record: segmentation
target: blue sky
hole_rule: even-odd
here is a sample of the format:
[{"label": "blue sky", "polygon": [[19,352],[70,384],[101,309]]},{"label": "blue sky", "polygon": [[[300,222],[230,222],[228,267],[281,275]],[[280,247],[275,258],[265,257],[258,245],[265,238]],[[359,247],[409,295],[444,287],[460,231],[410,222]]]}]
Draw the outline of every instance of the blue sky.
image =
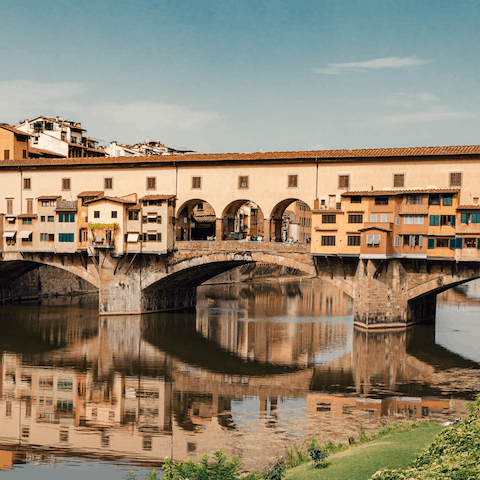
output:
[{"label": "blue sky", "polygon": [[91,136],[107,142],[133,143],[150,138],[172,146],[187,147],[200,152],[229,152],[474,144],[480,143],[480,62],[480,2],[476,0],[380,0],[255,1],[177,0],[97,0],[19,0],[3,4],[0,23],[0,122],[15,124],[21,119],[41,115],[61,116],[81,122]]}]

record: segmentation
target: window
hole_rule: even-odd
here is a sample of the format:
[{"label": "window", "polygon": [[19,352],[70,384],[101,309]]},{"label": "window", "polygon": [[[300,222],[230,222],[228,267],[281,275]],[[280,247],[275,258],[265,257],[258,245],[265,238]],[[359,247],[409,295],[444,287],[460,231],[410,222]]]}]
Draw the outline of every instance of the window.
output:
[{"label": "window", "polygon": [[200,189],[201,187],[201,177],[192,177],[192,188],[195,189]]},{"label": "window", "polygon": [[480,223],[480,213],[472,213],[471,216],[471,223]]},{"label": "window", "polygon": [[339,175],[338,180],[338,188],[341,189],[348,189],[349,187],[349,175]]},{"label": "window", "polygon": [[94,211],[94,218],[100,218],[100,211]]},{"label": "window", "polygon": [[394,239],[394,247],[399,247],[400,245],[400,238],[399,236],[395,236]]},{"label": "window", "polygon": [[464,247],[467,248],[476,248],[476,238],[465,238],[464,241]]},{"label": "window", "polygon": [[[156,177],[147,177],[147,189],[151,190],[155,190],[156,188]],[[194,187],[192,188],[196,188],[196,187]]]},{"label": "window", "polygon": [[424,224],[424,216],[420,215],[414,215],[414,224]]},{"label": "window", "polygon": [[23,218],[22,220],[22,224],[25,225],[31,225],[32,223],[32,218]]},{"label": "window", "polygon": [[142,450],[147,451],[151,451],[152,449],[152,437],[148,436],[149,437],[143,437],[142,442]]},{"label": "window", "polygon": [[157,217],[157,224],[161,224],[162,222],[162,218],[159,214]]},{"label": "window", "polygon": [[157,240],[157,234],[155,233],[148,233],[147,236],[147,241],[150,242],[156,242]]},{"label": "window", "polygon": [[9,155],[10,151],[8,150],[4,150],[4,160],[9,160]]},{"label": "window", "polygon": [[41,233],[40,236],[40,241],[42,242],[47,241],[48,237],[48,234],[44,233]]},{"label": "window", "polygon": [[396,217],[395,220],[395,225],[398,226],[400,225],[400,217]]},{"label": "window", "polygon": [[324,246],[335,246],[335,236],[322,236],[321,239],[321,245]]},{"label": "window", "polygon": [[248,176],[239,176],[239,184],[238,188],[248,188]]},{"label": "window", "polygon": [[353,215],[348,215],[348,223],[363,223],[363,215],[359,214],[351,214]]},{"label": "window", "polygon": [[42,221],[40,222],[45,222],[46,221],[46,217],[45,216],[41,216],[40,220]]},{"label": "window", "polygon": [[405,175],[403,174],[394,174],[393,177],[393,186],[396,187],[404,187],[405,183],[404,181],[405,179]]},{"label": "window", "polygon": [[450,186],[453,187],[461,187],[462,185],[462,173],[461,173],[455,172],[457,173],[450,173]]},{"label": "window", "polygon": [[48,234],[48,240],[49,242],[53,242],[54,240],[54,234]]},{"label": "window", "polygon": [[7,214],[13,214],[13,199],[6,199],[7,207]]},{"label": "window", "polygon": [[22,243],[31,243],[32,241],[33,233],[30,233],[28,237],[26,238],[22,238]]},{"label": "window", "polygon": [[109,177],[111,178],[104,178],[104,189],[113,189],[113,178]]},{"label": "window", "polygon": [[131,220],[138,220],[139,218],[139,212],[137,211],[130,211],[129,214],[128,219]]},{"label": "window", "polygon": [[368,245],[380,245],[381,240],[381,236],[380,235],[376,235],[370,234],[368,236],[367,234],[366,243]]},{"label": "window", "polygon": [[388,205],[388,197],[375,197],[375,205]]},{"label": "window", "polygon": [[[197,207],[197,211],[203,211],[204,209],[204,205],[201,201],[200,203],[198,203]],[[252,214],[253,216],[253,213]]]},{"label": "window", "polygon": [[440,218],[440,225],[455,226],[455,215],[441,215]]},{"label": "window", "polygon": [[430,215],[429,220],[429,225],[432,226],[438,226],[439,224],[439,215]]},{"label": "window", "polygon": [[27,212],[28,214],[32,214],[33,212],[33,199],[26,199],[27,203]]},{"label": "window", "polygon": [[444,206],[451,206],[452,204],[452,195],[443,195],[442,198],[442,202]]},{"label": "window", "polygon": [[322,215],[322,223],[336,223],[336,215]]},{"label": "window", "polygon": [[428,204],[431,205],[440,205],[440,195],[438,194],[429,194],[428,200],[429,198]]},{"label": "window", "polygon": [[59,242],[74,242],[74,234],[72,233],[60,233],[59,236]]},{"label": "window", "polygon": [[433,238],[428,238],[427,244],[427,248],[430,249],[434,249],[435,247],[435,239]]},{"label": "window", "polygon": [[48,207],[50,206],[55,207],[56,203],[55,200],[42,200],[41,202],[41,206],[44,207]]},{"label": "window", "polygon": [[31,188],[31,179],[29,178],[24,178],[23,182],[23,186],[25,190],[30,190]]},{"label": "window", "polygon": [[117,218],[117,211],[111,211],[111,218]]},{"label": "window", "polygon": [[63,178],[62,181],[62,190],[67,190],[67,191],[71,189],[71,183],[70,178]]},{"label": "window", "polygon": [[59,217],[58,221],[62,223],[64,222],[69,223],[71,223],[75,221],[75,214],[71,213],[59,213]]},{"label": "window", "polygon": [[413,195],[407,195],[407,204],[422,204],[423,202],[423,196],[421,195],[415,195],[411,194]]},{"label": "window", "polygon": [[373,223],[377,222],[377,217],[378,219],[377,215],[373,214],[371,214],[370,217],[370,222],[374,222]]},{"label": "window", "polygon": [[362,201],[362,197],[360,196],[353,196],[351,197],[350,198],[350,203],[361,203]]},{"label": "window", "polygon": [[23,150],[23,152],[22,156],[24,159],[27,158],[27,150]]},{"label": "window", "polygon": [[358,236],[347,236],[347,245],[350,246],[360,246],[361,237],[357,235]]},{"label": "window", "polygon": [[436,241],[436,246],[440,248],[447,248],[448,246],[448,239],[446,238],[437,238]]},{"label": "window", "polygon": [[380,222],[383,223],[387,223],[388,216],[386,215],[388,214],[381,214],[380,217]]},{"label": "window", "polygon": [[294,188],[298,187],[298,176],[296,175],[288,175],[288,187],[290,188]]}]

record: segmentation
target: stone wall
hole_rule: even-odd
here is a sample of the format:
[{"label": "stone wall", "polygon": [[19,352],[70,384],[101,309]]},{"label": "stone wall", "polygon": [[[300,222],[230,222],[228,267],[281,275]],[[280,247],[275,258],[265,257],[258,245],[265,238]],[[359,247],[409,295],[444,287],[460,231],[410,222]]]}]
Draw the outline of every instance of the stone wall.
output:
[{"label": "stone wall", "polygon": [[92,293],[97,292],[97,288],[79,277],[61,269],[45,265],[26,273],[15,280],[6,282],[0,282],[0,301],[11,301],[23,299],[36,298],[63,295],[67,295],[85,293]]}]

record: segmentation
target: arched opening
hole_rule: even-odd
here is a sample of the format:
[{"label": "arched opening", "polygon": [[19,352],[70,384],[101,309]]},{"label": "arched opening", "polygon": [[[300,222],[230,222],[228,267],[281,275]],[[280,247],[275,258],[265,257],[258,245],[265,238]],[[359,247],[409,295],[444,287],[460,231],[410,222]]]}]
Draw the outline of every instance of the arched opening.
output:
[{"label": "arched opening", "polygon": [[176,241],[205,240],[215,240],[216,224],[216,215],[212,206],[204,200],[200,199],[193,199],[186,202],[179,208],[176,220],[175,233]]},{"label": "arched opening", "polygon": [[311,235],[312,215],[311,210],[307,203],[295,198],[290,198],[282,201],[277,204],[272,211],[270,223],[271,238],[271,242],[301,243],[307,244],[311,242]]},{"label": "arched opening", "polygon": [[260,207],[253,201],[245,199],[241,199],[230,203],[224,210],[222,217],[222,240],[240,240],[263,241],[265,233],[264,215]]}]

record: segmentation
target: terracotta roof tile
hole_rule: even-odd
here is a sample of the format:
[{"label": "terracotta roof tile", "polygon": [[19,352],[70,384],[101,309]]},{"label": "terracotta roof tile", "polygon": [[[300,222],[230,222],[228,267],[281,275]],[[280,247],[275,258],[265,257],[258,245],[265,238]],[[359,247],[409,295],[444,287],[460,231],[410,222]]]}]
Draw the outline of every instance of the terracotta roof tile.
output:
[{"label": "terracotta roof tile", "polygon": [[21,214],[16,217],[18,218],[37,218],[37,215],[36,214],[32,214],[26,213],[28,214]]},{"label": "terracotta roof tile", "polygon": [[175,198],[175,195],[147,195],[139,199],[139,201],[158,200],[170,200]]},{"label": "terracotta roof tile", "polygon": [[66,158],[65,156],[61,156],[59,153],[37,148],[31,147],[29,147],[29,154],[43,156],[45,155],[51,158]]},{"label": "terracotta roof tile", "polygon": [[358,196],[394,196],[410,194],[417,194],[440,193],[449,193],[456,194],[461,190],[458,188],[425,188],[423,189],[394,189],[376,190],[356,191],[352,191],[346,192],[342,194],[343,197]]},{"label": "terracotta roof tile", "polygon": [[37,197],[37,200],[54,200],[62,197],[58,195],[44,195],[42,196]]},{"label": "terracotta roof tile", "polygon": [[462,205],[457,207],[457,210],[480,210],[480,206],[479,204],[475,204],[473,205]]},{"label": "terracotta roof tile", "polygon": [[26,137],[33,136],[16,128],[12,126],[3,124],[0,124],[0,128],[10,131],[18,135],[19,135],[28,136]]},{"label": "terracotta roof tile", "polygon": [[134,204],[137,202],[129,200],[128,200],[118,197],[116,197],[102,196],[86,202],[89,205],[96,202],[101,201],[109,201],[122,204]]},{"label": "terracotta roof tile", "polygon": [[104,194],[104,192],[102,191],[85,191],[78,194],[77,197],[97,197],[102,194]]},{"label": "terracotta roof tile", "polygon": [[61,161],[50,159],[11,160],[1,162],[2,168],[22,166],[55,166],[64,165],[79,166],[117,164],[183,164],[205,162],[209,163],[236,162],[300,161],[326,163],[359,159],[368,159],[422,157],[472,155],[480,155],[480,145],[466,146],[413,147],[403,148],[368,149],[277,152],[229,153],[205,154],[191,154],[168,156],[159,155],[132,157],[93,157],[65,159]]}]

